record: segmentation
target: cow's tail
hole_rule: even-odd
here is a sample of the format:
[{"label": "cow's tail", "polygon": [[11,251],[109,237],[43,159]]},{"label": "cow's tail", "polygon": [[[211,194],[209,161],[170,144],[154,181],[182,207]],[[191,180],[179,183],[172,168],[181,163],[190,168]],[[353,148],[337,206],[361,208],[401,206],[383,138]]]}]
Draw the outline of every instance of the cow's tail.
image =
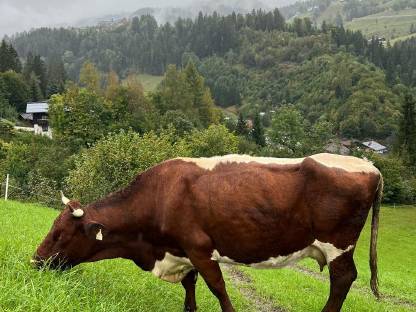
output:
[{"label": "cow's tail", "polygon": [[380,179],[379,181],[375,199],[372,206],[372,219],[371,230],[370,253],[370,259],[369,261],[371,273],[371,279],[370,283],[373,294],[378,299],[380,298],[380,294],[378,288],[378,279],[377,256],[377,241],[379,222],[379,214],[381,202],[383,194],[384,182],[382,175],[380,173]]}]

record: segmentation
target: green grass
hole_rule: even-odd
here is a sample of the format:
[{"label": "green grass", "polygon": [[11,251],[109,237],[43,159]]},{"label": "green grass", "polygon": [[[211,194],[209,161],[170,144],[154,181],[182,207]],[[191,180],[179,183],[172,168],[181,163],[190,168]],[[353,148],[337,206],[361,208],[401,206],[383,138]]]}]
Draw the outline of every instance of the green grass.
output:
[{"label": "green grass", "polygon": [[[384,297],[382,301],[376,301],[371,292],[369,286],[370,273],[368,264],[369,242],[369,226],[368,222],[362,233],[354,256],[358,272],[358,278],[343,307],[343,311],[372,311],[376,312],[383,311],[416,311],[416,212],[415,208],[394,208],[383,207],[381,212],[378,245],[380,289]],[[327,279],[323,280],[321,276],[328,277],[328,272],[326,268],[323,274],[319,273],[318,266],[313,260],[304,260],[300,265],[314,272],[310,276],[290,268],[275,270],[255,271],[251,269],[244,269],[245,273],[252,279],[257,290],[264,296],[270,298],[291,311],[318,311],[326,302],[329,290],[329,283]]]},{"label": "green grass", "polygon": [[[184,290],[180,284],[172,284],[158,280],[149,273],[142,271],[131,262],[126,260],[109,260],[95,263],[83,264],[67,272],[62,273],[50,271],[37,271],[31,268],[29,261],[36,248],[48,231],[58,212],[41,206],[0,201],[0,311],[26,312],[31,311],[53,312],[87,311],[183,311]],[[197,290],[197,298],[200,311],[219,311],[219,306],[215,297],[211,294],[203,281],[199,279]],[[235,289],[230,289],[230,294],[239,311],[251,311],[248,303]]]},{"label": "green grass", "polygon": [[156,76],[145,74],[142,74],[138,75],[139,80],[142,84],[145,92],[154,91],[161,81],[162,81],[163,77],[164,76]]},{"label": "green grass", "polygon": [[387,39],[393,39],[405,36],[409,34],[410,28],[412,23],[416,23],[416,9],[406,9],[408,10],[394,11],[386,11],[379,13],[360,18],[353,19],[351,22],[346,23],[346,27],[351,30],[361,30],[363,34],[370,38],[372,36],[383,36]]},{"label": "green grass", "polygon": [[[184,292],[180,284],[175,285],[158,280],[149,273],[142,271],[131,262],[126,260],[108,260],[95,263],[83,264],[69,271],[62,273],[51,271],[37,271],[31,268],[29,261],[36,247],[48,231],[58,212],[54,210],[35,205],[0,201],[0,311],[66,311],[181,311]],[[383,207],[380,218],[379,247],[379,276],[381,284],[380,289],[384,296],[383,301],[377,302],[372,295],[369,288],[368,246],[369,242],[369,228],[367,224],[361,236],[355,255],[359,277],[347,298],[343,311],[416,311],[416,209]],[[327,268],[323,273],[318,273],[317,264],[310,260],[305,260],[299,264],[313,274],[306,274],[292,268],[276,270],[266,270],[242,269],[252,280],[252,284],[259,295],[272,301],[290,311],[320,311],[327,299],[329,288]],[[197,293],[199,311],[219,311],[219,304],[200,277],[198,282]],[[256,307],[234,288],[227,277],[228,289],[237,311],[257,311]]]}]

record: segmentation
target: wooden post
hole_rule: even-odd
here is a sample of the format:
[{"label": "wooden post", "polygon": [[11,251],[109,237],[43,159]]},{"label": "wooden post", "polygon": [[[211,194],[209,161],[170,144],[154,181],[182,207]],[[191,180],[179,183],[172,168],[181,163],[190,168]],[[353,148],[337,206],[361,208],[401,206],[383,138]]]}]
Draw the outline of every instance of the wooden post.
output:
[{"label": "wooden post", "polygon": [[6,179],[5,194],[5,200],[6,202],[8,198],[8,194],[9,180],[9,175],[8,173]]}]

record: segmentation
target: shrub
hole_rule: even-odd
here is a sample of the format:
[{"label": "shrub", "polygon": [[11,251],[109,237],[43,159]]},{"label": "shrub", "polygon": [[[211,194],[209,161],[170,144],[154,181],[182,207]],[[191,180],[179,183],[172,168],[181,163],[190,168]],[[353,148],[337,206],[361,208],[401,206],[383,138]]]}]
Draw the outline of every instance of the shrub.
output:
[{"label": "shrub", "polygon": [[176,144],[172,143],[172,134],[168,132],[163,132],[158,136],[152,132],[141,135],[131,131],[127,132],[123,131],[117,134],[111,134],[99,141],[91,148],[83,152],[76,157],[75,164],[75,168],[70,172],[66,182],[69,189],[73,197],[78,199],[84,203],[90,202],[128,185],[136,175],[157,164],[165,160],[176,157],[184,153]]},{"label": "shrub", "polygon": [[56,207],[56,208],[61,206],[60,195],[58,191],[60,187],[58,182],[50,178],[44,177],[40,171],[41,170],[32,170],[28,175],[28,182],[26,190],[28,194],[28,200],[35,202],[44,204],[51,207]]},{"label": "shrub", "polygon": [[71,171],[66,181],[68,189],[73,197],[84,203],[90,202],[128,185],[138,174],[165,160],[181,156],[210,156],[238,152],[238,138],[231,133],[223,126],[212,126],[205,130],[194,131],[186,137],[175,143],[174,141],[175,135],[171,128],[157,135],[152,132],[141,135],[131,131],[111,134],[99,141],[91,148],[78,155],[75,161],[75,168]]},{"label": "shrub", "polygon": [[208,157],[229,154],[238,152],[239,140],[237,136],[232,133],[223,125],[211,125],[208,129],[200,130],[195,130],[180,142],[181,145],[185,146],[184,150],[187,150],[192,157]]},{"label": "shrub", "polygon": [[0,138],[8,141],[9,140],[12,138],[15,132],[13,123],[5,119],[0,119]]},{"label": "shrub", "polygon": [[16,134],[11,142],[3,145],[2,158],[0,164],[0,176],[3,177],[9,174],[11,178],[10,183],[12,189],[11,198],[23,200],[32,200],[39,201],[48,205],[54,202],[54,206],[57,206],[58,190],[62,188],[63,182],[71,165],[68,149],[45,137],[37,136],[27,133]]},{"label": "shrub", "polygon": [[396,203],[411,204],[416,202],[416,179],[409,168],[404,165],[401,159],[395,156],[381,156],[376,154],[372,154],[368,157],[373,161],[375,166],[381,171],[384,179],[384,192],[383,201],[389,203]]}]

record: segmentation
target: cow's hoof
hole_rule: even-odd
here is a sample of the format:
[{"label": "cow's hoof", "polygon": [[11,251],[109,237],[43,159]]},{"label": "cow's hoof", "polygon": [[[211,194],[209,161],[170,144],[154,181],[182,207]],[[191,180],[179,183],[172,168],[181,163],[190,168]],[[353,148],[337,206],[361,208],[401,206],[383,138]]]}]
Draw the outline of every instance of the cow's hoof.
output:
[{"label": "cow's hoof", "polygon": [[198,309],[196,308],[192,308],[188,306],[185,306],[184,308],[184,312],[194,312]]}]

